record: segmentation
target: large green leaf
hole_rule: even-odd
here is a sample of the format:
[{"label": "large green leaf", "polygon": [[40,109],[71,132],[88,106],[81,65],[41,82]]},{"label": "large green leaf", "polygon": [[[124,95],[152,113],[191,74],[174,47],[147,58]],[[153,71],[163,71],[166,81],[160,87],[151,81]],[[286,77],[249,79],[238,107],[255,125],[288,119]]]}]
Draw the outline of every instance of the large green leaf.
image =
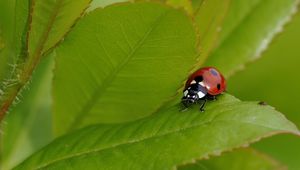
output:
[{"label": "large green leaf", "polygon": [[242,149],[230,153],[226,153],[221,156],[217,157],[213,157],[208,160],[204,160],[198,161],[192,164],[183,165],[178,168],[178,169],[183,170],[253,170],[257,169],[262,170],[283,170],[287,168],[283,165],[272,159],[268,156],[251,149]]},{"label": "large green leaf", "polygon": [[35,151],[51,141],[52,137],[51,116],[51,90],[52,70],[54,65],[53,56],[49,56],[46,60],[42,61],[38,68],[36,69],[29,87],[25,89],[19,102],[12,108],[4,121],[8,123],[1,125],[1,131],[3,132],[0,137],[0,169],[7,170],[15,166]]},{"label": "large green leaf", "polygon": [[272,0],[255,0],[251,1],[237,0],[232,0],[229,10],[229,13],[225,20],[221,39],[217,48],[214,52],[208,59],[205,65],[212,65],[218,67],[227,77],[234,73],[237,70],[243,67],[245,63],[253,60],[259,57],[262,51],[264,51],[275,35],[282,30],[283,25],[290,20],[291,15],[296,12],[298,0],[280,0],[276,1]]},{"label": "large green leaf", "polygon": [[9,75],[15,67],[18,57],[20,57],[25,43],[25,37],[27,29],[27,25],[29,2],[28,0],[24,0],[20,1],[16,0],[0,0],[0,34],[5,48],[0,51],[0,82],[2,82],[0,85],[0,89],[4,90],[3,89],[3,80],[9,78]]},{"label": "large green leaf", "polygon": [[58,49],[54,83],[54,106],[56,131],[60,133],[89,124],[103,122],[117,122],[136,119],[152,113],[158,109],[164,101],[174,94],[184,80],[191,66],[196,60],[196,37],[191,21],[181,12],[156,3],[125,3],[118,5],[114,5],[91,12],[80,21]]},{"label": "large green leaf", "polygon": [[283,115],[276,111],[271,106],[260,105],[256,102],[242,102],[231,96],[226,94],[219,97],[219,100],[208,104],[204,113],[199,112],[199,107],[195,105],[184,112],[180,110],[180,105],[176,104],[170,108],[164,109],[144,119],[122,124],[110,125],[96,125],[85,128],[65,136],[59,138],[14,169],[64,169],[66,168],[75,169],[170,169],[176,165],[186,162],[190,162],[196,158],[201,159],[211,155],[217,155],[224,151],[243,146],[267,136],[278,133],[294,133],[299,134],[298,130],[292,123],[285,119]]}]

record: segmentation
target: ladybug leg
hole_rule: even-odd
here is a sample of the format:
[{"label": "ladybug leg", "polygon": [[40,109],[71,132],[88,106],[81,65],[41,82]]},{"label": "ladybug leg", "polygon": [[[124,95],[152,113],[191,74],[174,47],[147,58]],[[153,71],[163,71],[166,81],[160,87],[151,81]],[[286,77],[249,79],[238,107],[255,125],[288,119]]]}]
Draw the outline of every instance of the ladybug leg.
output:
[{"label": "ladybug leg", "polygon": [[182,106],[181,104],[180,111],[182,112],[186,111],[188,108],[188,106],[184,104]]},{"label": "ladybug leg", "polygon": [[214,96],[213,95],[212,100],[216,101],[214,100],[217,100],[217,98],[218,97]]},{"label": "ladybug leg", "polygon": [[181,104],[181,109],[180,110],[181,112],[186,111],[189,106],[188,102],[185,101],[187,100],[182,99]]},{"label": "ladybug leg", "polygon": [[207,99],[205,97],[204,101],[201,106],[200,109],[201,112],[204,112],[204,107],[206,103]]},{"label": "ladybug leg", "polygon": [[188,108],[188,106],[187,102],[183,101],[185,102],[181,102],[184,108]]},{"label": "ladybug leg", "polygon": [[208,95],[207,97],[209,100],[213,100],[213,101],[217,100],[217,97],[212,95]]}]

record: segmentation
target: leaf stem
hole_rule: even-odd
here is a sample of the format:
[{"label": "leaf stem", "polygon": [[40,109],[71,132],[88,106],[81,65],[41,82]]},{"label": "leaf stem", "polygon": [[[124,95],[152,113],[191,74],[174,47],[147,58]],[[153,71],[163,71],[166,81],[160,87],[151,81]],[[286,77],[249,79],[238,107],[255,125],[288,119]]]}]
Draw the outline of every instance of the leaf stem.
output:
[{"label": "leaf stem", "polygon": [[[4,118],[9,108],[13,103],[13,102],[21,90],[30,79],[33,72],[36,67],[40,61],[41,57],[43,53],[43,49],[44,45],[48,38],[49,33],[51,29],[52,24],[53,25],[59,9],[59,7],[62,2],[62,0],[61,0],[57,2],[57,5],[54,11],[54,13],[50,19],[47,25],[47,29],[44,32],[40,38],[39,43],[35,51],[32,55],[26,52],[26,53],[25,57],[27,60],[21,69],[16,71],[15,77],[18,81],[14,84],[16,85],[8,86],[4,90],[4,91],[8,91],[7,95],[1,100],[2,105],[1,103],[0,116],[0,123]],[[34,5],[35,1],[31,1],[31,11],[29,17],[29,27],[31,26],[32,22],[32,18]],[[29,43],[29,36],[30,27],[27,34],[26,48],[25,49],[27,52],[28,47]]]}]

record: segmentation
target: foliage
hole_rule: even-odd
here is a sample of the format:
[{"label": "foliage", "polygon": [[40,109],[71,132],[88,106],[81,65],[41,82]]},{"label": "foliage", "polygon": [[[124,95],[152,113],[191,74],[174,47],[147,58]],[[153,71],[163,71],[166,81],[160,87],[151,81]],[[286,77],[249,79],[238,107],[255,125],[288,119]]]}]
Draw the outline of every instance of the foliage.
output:
[{"label": "foliage", "polygon": [[[271,44],[269,49],[264,53],[262,58],[256,62],[248,65],[246,69],[232,77],[230,82],[228,91],[245,100],[250,100],[257,99],[262,100],[273,106],[278,110],[284,113],[287,118],[295,123],[299,128],[300,122],[300,117],[298,113],[299,103],[298,99],[300,95],[299,91],[297,89],[300,85],[300,80],[297,75],[300,70],[298,65],[300,61],[299,58],[300,49],[297,47],[300,42],[300,34],[299,30],[300,26],[300,16],[298,12],[292,23],[288,24],[285,29],[285,32],[278,36],[275,42]],[[276,136],[255,144],[255,148],[256,148],[271,155],[288,166],[290,170],[298,170],[300,166],[300,162],[296,158],[300,157],[300,144],[299,137],[290,135],[279,135],[281,136]],[[279,83],[277,79],[282,79],[284,83]]]},{"label": "foliage", "polygon": [[[106,122],[119,122],[139,118],[152,113],[178,89],[178,85],[183,82],[191,66],[196,60],[196,40],[194,30],[188,18],[181,12],[155,4],[141,3],[136,5],[128,4],[111,6],[104,9],[100,9],[90,13],[80,20],[61,46],[57,49],[57,58],[53,89],[54,93],[55,128],[61,134],[67,131],[87,125],[95,123]],[[84,36],[80,36],[83,32],[87,32]],[[168,29],[171,27],[177,27],[177,29]]]},{"label": "foliage", "polygon": [[[192,71],[204,65],[217,66],[228,78],[248,62],[257,59],[270,42],[295,12],[298,0],[275,1],[265,0],[246,1],[238,0],[169,0],[158,2],[122,2],[126,0],[91,1],[87,0],[46,0],[16,1],[2,0],[0,4],[0,92],[0,120],[5,116],[6,125],[2,124],[3,134],[1,138],[1,168],[6,169],[42,169],[169,169],[176,167],[180,169],[200,169],[206,167],[217,169],[243,166],[248,169],[259,168],[271,169],[283,167],[279,163],[253,150],[243,150],[205,161],[201,160],[240,147],[246,147],[251,143],[274,134],[283,133],[299,134],[297,128],[280,113],[270,106],[260,105],[256,102],[244,102],[226,93],[218,97],[218,101],[208,102],[205,113],[201,113],[196,105],[183,112],[179,104],[183,82]],[[27,160],[17,166],[23,159]],[[8,108],[12,109],[7,116]],[[16,106],[12,107],[14,101]]]},{"label": "foliage", "polygon": [[[255,102],[242,102],[231,96],[227,95],[223,95],[218,102],[214,102],[208,106],[205,114],[200,114],[196,111],[200,108],[195,107],[185,112],[180,111],[180,105],[176,104],[142,120],[122,124],[110,125],[96,125],[85,128],[65,136],[59,138],[36,154],[15,169],[61,169],[71,164],[75,170],[84,168],[91,169],[170,169],[175,165],[189,161],[194,158],[202,159],[204,157],[221,153],[225,150],[230,150],[237,147],[246,146],[251,142],[259,140],[261,137],[268,136],[274,133],[289,132],[299,133],[297,128],[288,121],[283,119],[281,114],[277,112],[268,106],[263,106],[259,105]],[[114,163],[118,159],[120,164]],[[141,157],[139,153],[144,154]]]}]

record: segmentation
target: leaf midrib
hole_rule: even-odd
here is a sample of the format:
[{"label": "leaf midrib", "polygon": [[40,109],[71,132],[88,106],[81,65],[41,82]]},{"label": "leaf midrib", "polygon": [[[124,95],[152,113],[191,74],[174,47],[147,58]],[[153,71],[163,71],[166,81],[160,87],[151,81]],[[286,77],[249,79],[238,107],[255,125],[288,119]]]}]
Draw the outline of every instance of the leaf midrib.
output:
[{"label": "leaf midrib", "polygon": [[98,101],[102,96],[111,83],[113,82],[116,77],[116,76],[127,64],[134,55],[143,44],[152,32],[159,24],[161,20],[165,17],[170,10],[168,9],[167,8],[165,12],[164,12],[159,16],[157,18],[153,23],[149,29],[145,33],[141,39],[137,42],[131,51],[124,60],[120,62],[113,72],[112,72],[103,80],[101,85],[99,85],[95,92],[78,113],[74,121],[72,122],[67,131],[70,131],[76,127],[80,126],[80,125],[90,112],[92,108],[96,105]]},{"label": "leaf midrib", "polygon": [[[226,122],[230,123],[235,122],[246,124],[253,125],[266,128],[272,130],[277,130],[277,132],[273,132],[269,134],[273,135],[277,133],[281,133],[289,130],[285,129],[279,129],[261,124],[257,124],[253,122],[246,121],[232,120],[218,120],[216,121],[213,119],[208,121],[203,122],[183,128],[179,128],[174,130],[169,131],[160,135],[154,135],[139,139],[128,141],[113,145],[114,146],[105,147],[98,149],[90,150],[73,154],[63,157],[59,159],[54,160],[44,164],[34,169],[36,170],[48,167],[49,166],[52,164],[69,159],[85,155],[88,155],[92,153],[103,152],[101,151],[107,150],[125,145],[129,144],[133,144],[148,140],[150,139],[159,138],[175,133],[176,133],[189,130],[194,128],[198,128],[201,126],[212,123],[222,122]],[[257,140],[252,140],[248,142],[245,143],[252,143],[250,142],[255,141]],[[262,137],[258,137],[255,139],[259,139]],[[268,136],[268,134],[265,135]]]}]

